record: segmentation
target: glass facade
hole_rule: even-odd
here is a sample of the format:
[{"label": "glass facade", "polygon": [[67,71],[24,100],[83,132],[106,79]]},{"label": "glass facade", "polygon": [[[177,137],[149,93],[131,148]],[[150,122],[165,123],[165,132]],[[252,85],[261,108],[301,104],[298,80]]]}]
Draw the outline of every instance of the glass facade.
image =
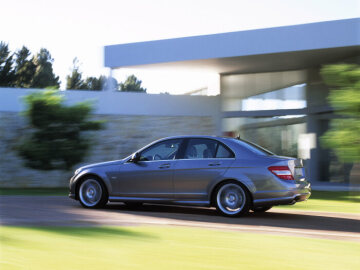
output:
[{"label": "glass facade", "polygon": [[[322,135],[328,130],[330,121],[334,116],[331,111],[321,111],[322,107],[327,106],[328,87],[323,82],[317,69],[305,71],[300,70],[269,73],[224,75],[221,80],[222,111],[226,114],[222,121],[222,129],[226,135],[237,136],[260,145],[279,155],[302,158],[305,162],[308,172],[308,176],[311,175],[311,181],[319,182],[354,183],[360,184],[360,164],[351,164],[341,162],[332,150],[324,148],[321,141]],[[280,110],[299,109],[316,108],[320,110],[307,115],[290,115],[274,116],[285,112]]]},{"label": "glass facade", "polygon": [[260,110],[266,110],[289,109],[297,109],[306,108],[306,97],[305,93],[306,89],[306,84],[300,84],[289,87],[265,93],[249,97],[241,100],[242,106],[241,106],[243,111]]},{"label": "glass facade", "polygon": [[[301,134],[306,133],[306,127],[304,115],[288,115],[284,116],[261,118],[252,118],[248,117],[223,119],[225,130],[229,131],[245,139],[260,145],[279,155],[298,157],[298,139]],[[278,110],[279,109],[301,109],[306,107],[306,84],[298,84],[292,86],[240,99],[234,99],[228,102],[229,107],[227,107],[229,111],[236,107],[244,111]]]},{"label": "glass facade", "polygon": [[[286,124],[276,123],[276,121],[272,121],[273,126],[258,127],[240,128],[239,133],[240,133],[240,137],[253,142],[262,146],[266,148],[275,154],[285,156],[298,157],[298,141],[299,135],[306,132],[306,123],[290,124]],[[258,121],[261,123],[261,120]]]}]

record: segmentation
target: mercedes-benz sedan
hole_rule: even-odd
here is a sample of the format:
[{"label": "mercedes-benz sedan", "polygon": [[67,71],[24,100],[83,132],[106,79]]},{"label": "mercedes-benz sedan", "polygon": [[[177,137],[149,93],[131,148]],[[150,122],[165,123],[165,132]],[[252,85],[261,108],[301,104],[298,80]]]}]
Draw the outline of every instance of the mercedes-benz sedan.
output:
[{"label": "mercedes-benz sedan", "polygon": [[109,202],[122,202],[130,206],[139,205],[143,203],[160,204],[172,204],[202,206],[215,206],[220,213],[226,216],[240,216],[251,210],[255,212],[261,212],[266,211],[275,205],[284,205],[306,200],[310,197],[310,185],[305,178],[305,171],[301,159],[278,156],[259,146],[241,139],[210,136],[179,136],[161,139],[150,144],[137,151],[130,156],[120,160],[89,165],[77,169],[70,181],[70,192],[69,197],[80,201],[83,206],[89,208],[97,208],[102,207]]}]

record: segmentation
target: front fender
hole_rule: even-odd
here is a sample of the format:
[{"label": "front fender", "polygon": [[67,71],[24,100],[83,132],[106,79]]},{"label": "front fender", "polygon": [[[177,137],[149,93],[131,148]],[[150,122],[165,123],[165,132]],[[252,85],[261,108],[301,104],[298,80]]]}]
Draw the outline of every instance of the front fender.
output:
[{"label": "front fender", "polygon": [[83,178],[87,176],[94,176],[102,180],[107,190],[108,194],[110,194],[112,190],[111,182],[109,180],[104,170],[97,168],[94,170],[91,168],[87,168],[71,178],[70,183],[70,196],[75,198],[76,200],[77,198],[77,194],[76,193],[78,185]]}]

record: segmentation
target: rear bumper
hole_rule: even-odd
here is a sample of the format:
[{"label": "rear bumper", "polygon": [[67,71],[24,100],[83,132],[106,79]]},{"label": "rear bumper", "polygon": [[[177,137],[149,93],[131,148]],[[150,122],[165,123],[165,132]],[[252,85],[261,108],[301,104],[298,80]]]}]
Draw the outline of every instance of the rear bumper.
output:
[{"label": "rear bumper", "polygon": [[69,193],[68,197],[75,200],[76,198],[75,194],[73,193]]},{"label": "rear bumper", "polygon": [[294,189],[287,191],[285,191],[271,192],[272,196],[269,196],[266,198],[255,199],[253,202],[254,206],[258,207],[261,206],[287,205],[295,204],[297,202],[305,201],[310,197],[311,193],[311,188],[310,183],[306,183],[308,184],[305,186],[300,186]]}]

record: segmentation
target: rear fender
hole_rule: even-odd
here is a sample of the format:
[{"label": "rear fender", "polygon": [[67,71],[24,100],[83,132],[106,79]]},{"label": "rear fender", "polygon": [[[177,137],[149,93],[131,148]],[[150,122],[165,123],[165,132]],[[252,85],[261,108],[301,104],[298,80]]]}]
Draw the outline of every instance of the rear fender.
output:
[{"label": "rear fender", "polygon": [[237,181],[241,183],[252,193],[256,192],[256,188],[253,182],[248,176],[244,174],[239,170],[233,171],[235,170],[229,170],[223,175],[223,179],[231,179]]},{"label": "rear fender", "polygon": [[209,200],[211,203],[212,196],[214,191],[217,186],[223,182],[231,180],[234,181],[238,182],[246,187],[250,193],[250,194],[252,198],[252,192],[253,194],[256,190],[256,188],[252,181],[246,175],[242,174],[238,174],[228,173],[230,171],[227,171],[222,177],[222,178],[217,181],[212,183],[209,187],[208,192],[209,196]]}]

